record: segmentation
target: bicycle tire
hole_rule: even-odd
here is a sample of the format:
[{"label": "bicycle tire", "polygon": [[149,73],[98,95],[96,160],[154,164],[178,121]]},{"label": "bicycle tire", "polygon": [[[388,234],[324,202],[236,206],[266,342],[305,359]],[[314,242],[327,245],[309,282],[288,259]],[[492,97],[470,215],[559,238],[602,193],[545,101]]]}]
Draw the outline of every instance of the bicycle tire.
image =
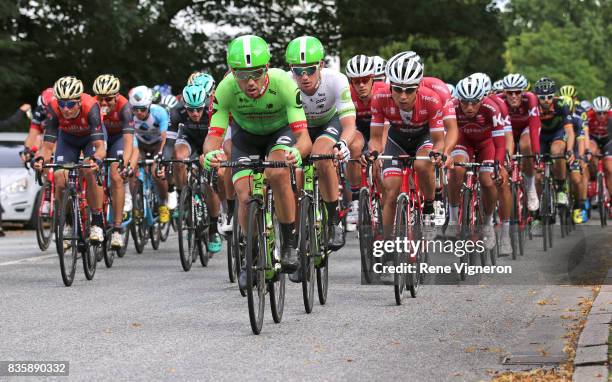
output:
[{"label": "bicycle tire", "polygon": [[[412,298],[416,298],[421,285],[423,284],[425,275],[420,272],[420,265],[423,261],[425,255],[419,246],[419,252],[414,255],[415,262],[409,262],[415,265],[414,272],[406,276],[407,286]],[[421,211],[413,200],[411,203],[411,211],[413,215],[413,224],[409,228],[410,239],[416,242],[420,241],[422,238],[422,230],[421,232],[422,222]]]},{"label": "bicycle tire", "polygon": [[159,216],[156,216],[156,211],[158,211],[159,202],[159,198],[155,192],[151,192],[152,197],[149,203],[149,209],[154,217],[153,221],[154,221],[153,225],[148,227],[148,233],[151,243],[153,249],[158,251],[161,241],[161,224],[159,221]]},{"label": "bicycle tire", "polygon": [[[398,196],[396,207],[396,214],[394,219],[393,234],[394,240],[402,240],[408,237],[408,218],[407,213],[408,205],[408,200],[407,195],[402,194]],[[406,286],[406,274],[402,272],[394,272],[394,295],[396,304],[401,306]],[[404,267],[408,262],[407,254],[400,252],[394,252],[393,257],[393,263],[396,270],[400,267]]]},{"label": "bicycle tire", "polygon": [[365,188],[361,188],[359,196],[359,203],[358,226],[361,261],[361,267],[363,278],[366,284],[371,284],[373,280],[373,266],[374,262],[373,253],[373,243],[374,237],[372,223],[369,189]]},{"label": "bicycle tire", "polygon": [[124,257],[126,253],[128,245],[129,245],[129,240],[131,228],[131,222],[130,225],[124,229],[122,235],[123,239],[123,243],[122,247],[117,250],[116,251],[116,255],[120,258]]},{"label": "bicycle tire", "polygon": [[314,292],[315,278],[314,257],[316,253],[316,240],[314,240],[314,210],[309,196],[303,196],[300,201],[300,222],[298,239],[299,245],[300,267],[302,292],[304,307],[307,314],[311,313],[314,305]]},{"label": "bicycle tire", "polygon": [[53,208],[50,208],[50,213],[46,216],[40,212],[46,190],[52,186],[48,183],[45,184],[38,194],[34,206],[34,210],[36,215],[35,219],[36,219],[35,225],[37,241],[39,247],[41,251],[46,251],[50,244],[52,235],[54,231],[54,219]]},{"label": "bicycle tire", "polygon": [[[76,216],[69,191],[65,189],[59,202],[59,208],[56,209],[58,218],[58,223],[56,229],[57,240],[56,241],[56,247],[59,258],[61,275],[64,284],[67,288],[72,285],[76,271],[78,234],[77,229],[79,228],[74,224],[75,220],[74,217]],[[70,236],[66,239],[64,235],[66,224],[69,224],[70,230]],[[68,248],[65,249],[63,244],[66,240]]]},{"label": "bicycle tire", "polygon": [[111,234],[112,230],[107,230],[105,239],[104,241],[101,245],[103,253],[104,261],[107,268],[111,268],[114,262],[114,259],[116,251],[115,250],[111,248]]},{"label": "bicycle tire", "polygon": [[[279,323],[281,322],[284,310],[286,283],[286,273],[275,272],[274,276],[267,284],[272,316],[275,323]],[[274,206],[272,206],[272,233],[269,229],[265,236],[268,248],[272,248],[272,252],[270,255],[272,262],[267,267],[271,265],[274,270],[275,262],[280,262],[280,240],[273,240],[280,237],[280,226],[274,210]],[[273,203],[272,197],[269,202]]]},{"label": "bicycle tire", "polygon": [[188,272],[191,268],[193,260],[192,251],[193,241],[191,223],[192,225],[192,205],[191,188],[187,186],[181,191],[179,202],[179,214],[177,222],[177,227],[179,250],[180,259],[182,267],[185,272]]},{"label": "bicycle tire", "polygon": [[598,210],[600,217],[600,224],[602,228],[606,226],[607,221],[607,215],[605,198],[604,179],[603,174],[597,174],[597,184],[598,206]]},{"label": "bicycle tire", "polygon": [[162,242],[166,242],[168,238],[170,230],[170,227],[171,223],[169,222],[167,223],[162,223],[160,229],[160,241]]},{"label": "bicycle tire", "polygon": [[[460,235],[463,240],[467,240],[471,234],[470,229],[469,213],[467,213],[471,208],[471,190],[464,187],[462,191],[463,195],[461,215],[460,223],[461,221]],[[469,255],[465,254],[458,258],[460,268],[459,272],[460,280],[463,281],[466,279],[465,267],[469,260]]]},{"label": "bicycle tire", "polygon": [[[328,267],[329,265],[328,261],[331,250],[328,249],[326,245],[327,241],[327,215],[324,203],[319,193],[319,210],[322,218],[321,223],[319,226],[321,228],[317,235],[317,239],[320,250],[318,254],[320,259],[315,264],[317,284],[317,294],[320,305],[325,305],[327,301],[329,282],[329,271]],[[318,182],[315,181],[315,187],[318,187]]]},{"label": "bicycle tire", "polygon": [[[236,265],[237,276],[242,269],[245,262],[244,258],[245,250],[245,241],[242,229],[239,223],[238,212],[239,210],[238,205],[238,201],[236,200],[233,214],[232,229],[232,244],[233,246],[232,251],[234,258],[234,262]],[[242,297],[246,297],[246,290],[239,287],[239,291]]]},{"label": "bicycle tire", "polygon": [[138,181],[134,192],[132,192],[133,208],[132,214],[133,218],[131,226],[132,239],[137,253],[142,255],[146,241],[146,232],[144,210],[144,199],[142,189],[142,183]]},{"label": "bicycle tire", "polygon": [[518,255],[520,252],[520,238],[521,222],[520,224],[521,216],[521,210],[520,191],[516,183],[512,183],[511,191],[512,203],[512,210],[510,230],[510,235],[512,250],[512,259],[517,260]]},{"label": "bicycle tire", "polygon": [[84,215],[79,223],[80,225],[80,242],[78,246],[80,250],[83,262],[84,272],[87,280],[91,280],[94,278],[97,266],[98,251],[100,250],[100,244],[94,246],[90,243],[89,239],[91,216],[90,208],[87,206],[84,211]]},{"label": "bicycle tire", "polygon": [[201,221],[197,222],[194,222],[194,224],[197,228],[195,235],[196,242],[197,248],[197,252],[200,259],[200,262],[203,267],[207,267],[210,257],[208,252],[209,230],[208,224],[204,224],[204,222],[209,222],[208,210],[204,202],[204,198],[200,194],[200,200],[202,201],[199,208],[202,210],[201,217]]},{"label": "bicycle tire", "polygon": [[266,284],[265,279],[266,245],[264,237],[264,227],[262,227],[262,211],[259,205],[260,202],[254,199],[248,205],[246,241],[246,252],[245,256],[247,285],[246,290],[248,305],[249,316],[252,332],[257,335],[260,334],[263,324],[265,305],[265,300]]}]

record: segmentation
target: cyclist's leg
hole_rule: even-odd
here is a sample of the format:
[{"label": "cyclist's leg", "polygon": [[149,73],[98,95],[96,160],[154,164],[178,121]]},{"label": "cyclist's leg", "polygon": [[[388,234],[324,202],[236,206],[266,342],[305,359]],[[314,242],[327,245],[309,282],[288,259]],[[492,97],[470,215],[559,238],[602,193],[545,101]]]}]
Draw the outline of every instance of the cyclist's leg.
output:
[{"label": "cyclist's leg", "polygon": [[[56,145],[55,158],[54,163],[59,164],[76,163],[78,162],[81,150],[81,143],[77,137],[66,134],[59,130],[59,133]],[[59,170],[54,173],[55,189],[55,200],[61,202],[62,195],[66,185],[68,173],[64,170]]]},{"label": "cyclist's leg", "polygon": [[[349,223],[351,225],[351,230],[354,229],[358,219],[359,196],[359,192],[361,185],[361,167],[360,162],[349,162],[347,169],[348,177],[351,188],[351,208],[347,217],[347,228]],[[351,159],[359,159],[365,147],[366,141],[362,131],[358,128],[349,144],[349,149],[351,153]]]},{"label": "cyclist's leg", "polygon": [[[227,205],[227,212],[228,216],[225,222],[223,222],[223,226],[222,230],[227,231],[231,231],[232,227],[231,219],[232,219],[235,207],[235,202],[236,192],[232,180],[232,176],[231,172],[227,169],[221,169],[224,170],[220,172],[220,180],[223,184],[224,195]],[[227,158],[231,158],[232,148],[232,142],[231,138],[224,139],[223,148]]]},{"label": "cyclist's leg", "polygon": [[583,212],[587,195],[583,195],[584,184],[583,180],[585,167],[580,155],[581,152],[584,152],[584,136],[581,135],[577,137],[574,149],[574,155],[576,159],[576,163],[572,168],[570,173],[571,191],[574,199],[573,216],[574,223],[579,224],[583,222]]},{"label": "cyclist's leg", "polygon": [[[397,202],[397,198],[400,192],[402,177],[402,169],[401,164],[397,161],[389,161],[385,160],[382,167],[383,171],[383,184],[382,182],[384,196],[383,201],[383,220],[383,235],[385,239],[390,239],[393,234],[393,227],[395,216]],[[388,138],[384,150],[384,155],[389,155],[394,156],[406,154],[405,150],[391,138]]]},{"label": "cyclist's leg", "polygon": [[[104,196],[102,187],[96,182],[96,171],[89,169],[81,170],[87,184],[87,201],[92,215],[90,231],[90,240],[99,242],[104,239],[104,223],[102,213],[103,198]],[[83,152],[84,157],[92,157],[95,152],[94,144],[88,136],[84,141]],[[103,169],[99,169],[100,172]]]},{"label": "cyclist's leg", "polygon": [[[568,200],[565,188],[565,180],[567,175],[566,166],[566,159],[559,159],[554,161],[553,168],[553,175],[555,182],[555,187],[557,194],[558,203],[566,205]],[[566,149],[565,134],[563,129],[559,129],[552,137],[552,142],[550,145],[550,151],[552,156],[564,156]]]},{"label": "cyclist's leg", "polygon": [[[479,172],[479,178],[481,189],[481,201],[483,206],[484,218],[482,229],[486,247],[490,249],[494,248],[496,242],[493,227],[493,216],[497,199],[498,199],[497,188],[492,177],[493,169],[489,167],[482,167]],[[495,158],[495,150],[491,140],[489,145],[484,144],[478,147],[479,150],[476,156],[476,161],[480,163],[493,163]]]},{"label": "cyclist's leg", "polygon": [[605,155],[604,162],[604,170],[606,181],[607,188],[609,193],[612,194],[612,138],[604,147],[603,151],[603,155]]},{"label": "cyclist's leg", "polygon": [[[174,147],[174,155],[175,159],[180,160],[185,160],[190,158],[192,152],[192,148],[189,142],[181,137],[176,140]],[[181,163],[175,163],[173,167],[173,174],[176,187],[180,190],[186,185],[187,181],[187,175],[186,166]]]},{"label": "cyclist's leg", "polygon": [[[534,159],[528,158],[521,161],[521,170],[524,174],[524,180],[528,201],[528,209],[531,211],[537,211],[539,207],[539,201],[535,181],[535,172]],[[533,152],[528,128],[525,128],[519,136],[515,136],[515,142],[518,138],[518,145],[521,155],[533,155]]]},{"label": "cyclist's leg", "polygon": [[[116,231],[121,227],[123,216],[123,210],[125,199],[125,191],[123,179],[119,172],[119,163],[112,163],[110,169],[111,191],[111,195],[113,203],[113,225]],[[108,137],[108,153],[107,157],[112,158],[123,158],[124,142],[122,134],[116,134],[118,135]]]},{"label": "cyclist's leg", "polygon": [[[449,229],[447,230],[447,234],[452,237],[458,236],[459,222],[459,210],[461,203],[461,189],[465,175],[465,169],[462,167],[456,166],[449,170],[448,183],[449,220]],[[460,135],[458,142],[451,154],[455,163],[466,163],[472,155],[473,150]]]},{"label": "cyclist's leg", "polygon": [[[315,166],[319,182],[319,188],[322,198],[325,203],[329,218],[328,225],[337,224],[338,220],[338,213],[337,209],[338,201],[338,193],[339,185],[336,170],[332,161],[316,161]],[[333,146],[338,141],[342,131],[339,122],[332,125],[333,119],[327,127],[322,127],[308,130],[313,142],[312,151],[312,155],[333,154]]]}]

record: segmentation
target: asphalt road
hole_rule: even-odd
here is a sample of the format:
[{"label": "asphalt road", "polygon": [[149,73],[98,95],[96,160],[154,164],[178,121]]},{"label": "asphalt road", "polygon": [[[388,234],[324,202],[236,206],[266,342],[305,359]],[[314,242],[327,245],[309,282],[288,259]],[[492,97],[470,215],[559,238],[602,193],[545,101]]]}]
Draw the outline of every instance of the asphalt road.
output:
[{"label": "asphalt road", "polygon": [[580,299],[593,297],[591,288],[584,286],[557,286],[572,281],[572,272],[588,259],[606,262],[612,268],[612,228],[590,227],[585,234],[574,233],[562,241],[557,235],[554,251],[542,252],[540,238],[530,243],[527,255],[515,261],[504,257],[499,263],[513,265],[513,279],[502,280],[491,277],[474,277],[463,283],[446,280],[445,285],[427,285],[416,299],[407,298],[402,306],[395,306],[392,285],[361,285],[358,241],[355,234],[349,234],[347,246],[330,259],[330,285],[328,301],[324,307],[316,303],[311,315],[304,312],[300,286],[289,282],[282,324],[274,324],[268,308],[262,334],[253,336],[249,324],[246,299],[240,296],[236,284],[229,284],[224,251],[213,258],[206,269],[196,263],[190,272],[184,272],[180,265],[177,240],[174,234],[156,252],[149,247],[139,256],[131,246],[124,258],[115,260],[114,268],[106,269],[102,261],[93,281],[86,281],[80,262],[72,288],[63,287],[57,257],[53,251],[39,252],[33,231],[9,231],[7,237],[0,239],[0,360],[66,360],[70,362],[70,380],[150,381],[155,380],[350,380],[457,381],[489,380],[494,372],[510,369],[530,369],[532,365],[505,365],[500,362],[505,356],[536,355],[545,357],[544,361],[564,358],[562,337],[577,314]]}]

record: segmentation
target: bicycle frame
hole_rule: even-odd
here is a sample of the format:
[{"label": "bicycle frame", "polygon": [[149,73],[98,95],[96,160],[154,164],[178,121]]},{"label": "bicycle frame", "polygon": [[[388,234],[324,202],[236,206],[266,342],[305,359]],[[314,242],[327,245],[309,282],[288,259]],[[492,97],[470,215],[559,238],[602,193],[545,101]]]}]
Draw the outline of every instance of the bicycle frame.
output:
[{"label": "bicycle frame", "polygon": [[156,192],[155,183],[152,178],[151,171],[151,166],[154,162],[154,160],[146,159],[147,160],[139,161],[146,166],[142,166],[139,166],[139,170],[138,179],[141,181],[143,193],[143,206],[144,210],[143,212],[144,216],[147,227],[153,227],[157,221],[153,214],[151,207],[152,199],[155,192]]}]

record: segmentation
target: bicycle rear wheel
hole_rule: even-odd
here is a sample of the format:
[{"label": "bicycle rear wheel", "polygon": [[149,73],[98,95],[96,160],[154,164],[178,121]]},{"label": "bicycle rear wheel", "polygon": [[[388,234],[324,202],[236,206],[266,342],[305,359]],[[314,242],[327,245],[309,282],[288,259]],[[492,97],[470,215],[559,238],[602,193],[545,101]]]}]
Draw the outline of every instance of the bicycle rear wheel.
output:
[{"label": "bicycle rear wheel", "polygon": [[304,196],[300,201],[300,213],[299,242],[299,253],[301,264],[300,268],[302,283],[302,291],[304,306],[306,313],[311,313],[313,308],[314,300],[315,271],[314,266],[314,257],[317,250],[316,245],[314,225],[314,212],[311,201],[310,196]]},{"label": "bicycle rear wheel", "polygon": [[373,244],[374,236],[373,232],[369,190],[366,188],[361,188],[359,196],[359,203],[358,226],[360,248],[361,260],[361,268],[364,280],[367,284],[371,284],[373,280],[373,268],[374,264],[373,251]]},{"label": "bicycle rear wheel", "polygon": [[[408,200],[406,195],[400,195],[398,198],[394,223],[394,240],[398,240],[402,241],[408,237]],[[393,254],[394,260],[394,264],[396,272],[394,272],[394,292],[396,304],[401,306],[403,297],[403,293],[406,286],[406,274],[403,272],[397,272],[398,269],[402,269],[408,262],[408,254],[401,252],[397,252]]]},{"label": "bicycle rear wheel", "polygon": [[[238,206],[238,201],[236,201],[233,215],[232,230],[231,237],[232,235],[232,252],[236,269],[237,275],[245,265],[245,240],[243,232],[241,227],[239,223],[238,214],[239,207]],[[244,297],[246,297],[246,290],[239,287],[240,294]]]},{"label": "bicycle rear wheel", "polygon": [[159,221],[159,217],[157,213],[159,204],[159,198],[156,194],[152,192],[152,200],[149,201],[149,211],[153,216],[154,221],[153,225],[148,227],[148,234],[151,241],[152,248],[158,251],[161,240],[161,224]]},{"label": "bicycle rear wheel", "polygon": [[103,251],[104,259],[105,264],[107,268],[111,268],[114,262],[115,252],[115,250],[111,248],[111,241],[112,229],[107,229],[109,230],[106,230],[105,240],[104,241],[101,245],[101,250]]},{"label": "bicycle rear wheel", "polygon": [[193,258],[192,249],[195,245],[192,224],[193,224],[192,209],[192,203],[191,188],[187,185],[182,191],[180,195],[179,207],[179,215],[177,221],[177,228],[179,249],[180,259],[183,270],[187,272],[191,269]]},{"label": "bicycle rear wheel", "polygon": [[606,207],[605,188],[605,180],[602,174],[597,174],[597,184],[598,206],[598,210],[600,217],[600,223],[601,227],[605,227],[607,224],[607,214],[608,212]]},{"label": "bicycle rear wheel", "polygon": [[[326,247],[327,239],[327,221],[328,217],[326,211],[324,203],[319,193],[319,210],[321,220],[319,226],[320,229],[316,235],[318,247],[320,250],[317,255],[318,255],[315,261],[315,265],[317,282],[317,289],[319,304],[324,306],[327,300],[329,281],[328,266],[328,261],[331,251]],[[318,183],[315,183],[315,187],[318,187]]]},{"label": "bicycle rear wheel", "polygon": [[35,226],[38,245],[42,252],[48,249],[54,229],[54,209],[51,205],[47,213],[42,213],[42,206],[45,199],[45,194],[51,192],[51,183],[46,183],[39,192],[35,205],[36,223]]},{"label": "bicycle rear wheel", "polygon": [[266,253],[266,245],[264,237],[264,228],[261,223],[263,219],[261,216],[262,212],[259,206],[259,201],[253,200],[248,204],[248,214],[246,238],[246,252],[245,256],[246,264],[246,273],[247,285],[246,290],[251,328],[254,334],[259,334],[262,328],[264,315],[266,286],[265,277]]},{"label": "bicycle rear wheel", "polygon": [[[207,247],[209,241],[209,218],[208,211],[203,201],[205,199],[200,194],[200,199],[202,202],[199,207],[201,209],[200,218],[195,224],[198,227],[195,233],[195,237],[197,244],[197,248],[200,262],[203,267],[207,267],[210,258]],[[206,225],[204,222],[208,222]]]},{"label": "bicycle rear wheel", "polygon": [[136,251],[140,254],[143,252],[146,241],[147,230],[144,213],[144,200],[142,188],[142,183],[138,180],[135,190],[132,194],[133,204],[133,212],[132,210],[133,220],[131,226],[132,237]]},{"label": "bicycle rear wheel", "polygon": [[[272,316],[275,323],[279,323],[281,322],[284,310],[286,279],[286,274],[284,273],[276,272],[273,279],[268,281],[268,289]],[[272,228],[275,232],[267,232],[266,239],[268,246],[271,250],[271,255],[272,261],[270,264],[274,268],[275,264],[280,261],[280,240],[273,240],[280,237],[280,227],[273,207],[272,212],[272,217],[273,223]],[[272,202],[271,197],[269,202]],[[271,239],[273,242],[269,243]]]},{"label": "bicycle rear wheel", "polygon": [[73,282],[76,270],[78,235],[78,226],[75,222],[78,216],[73,207],[72,199],[68,190],[65,190],[59,203],[59,208],[56,209],[58,218],[58,222],[56,230],[57,236],[57,240],[56,245],[59,258],[61,274],[65,286],[71,286]]}]

